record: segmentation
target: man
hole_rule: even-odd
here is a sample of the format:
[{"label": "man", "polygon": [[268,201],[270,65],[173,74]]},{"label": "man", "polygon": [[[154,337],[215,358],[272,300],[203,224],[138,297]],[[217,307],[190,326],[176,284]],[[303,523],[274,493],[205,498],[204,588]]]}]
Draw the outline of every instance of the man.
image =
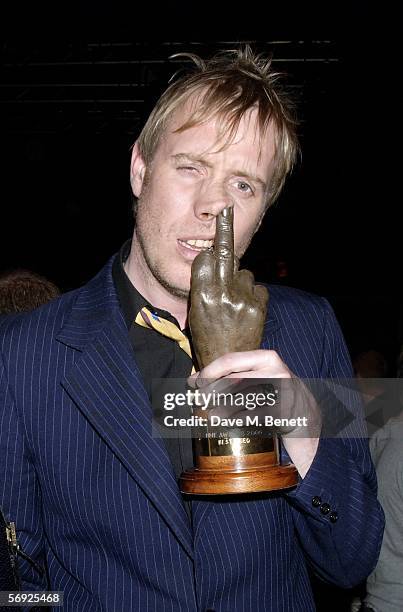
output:
[{"label": "man", "polygon": [[[241,258],[269,206],[277,196],[295,159],[297,144],[291,107],[268,63],[247,49],[221,55],[206,64],[195,57],[196,72],[173,83],[157,104],[132,151],[131,184],[137,201],[134,237],[87,286],[3,328],[1,381],[3,404],[1,459],[8,485],[2,492],[3,506],[16,523],[25,552],[46,563],[51,589],[64,591],[65,611],[222,610],[303,611],[314,610],[307,568],[308,564],[323,578],[347,588],[364,579],[375,565],[383,529],[383,513],[376,499],[376,480],[365,440],[284,439],[284,447],[297,468],[301,479],[293,492],[257,496],[183,499],[177,483],[181,470],[190,466],[189,447],[180,440],[163,440],[152,436],[150,394],[152,378],[190,376],[193,362],[177,342],[135,322],[144,307],[159,320],[164,318],[181,330],[186,328],[192,262],[201,250],[211,248],[219,224],[233,208],[235,252]],[[332,311],[325,299],[281,287],[272,289],[261,350],[237,351],[217,358],[195,376],[212,381],[237,371],[240,377],[336,377],[352,375],[348,355]],[[44,584],[25,567],[25,588],[37,589]]]}]

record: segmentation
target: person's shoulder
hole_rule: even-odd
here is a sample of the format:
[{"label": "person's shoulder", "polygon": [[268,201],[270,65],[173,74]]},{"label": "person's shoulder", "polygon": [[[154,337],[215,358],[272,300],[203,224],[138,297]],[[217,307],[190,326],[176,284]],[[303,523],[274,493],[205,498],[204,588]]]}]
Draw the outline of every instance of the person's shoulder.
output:
[{"label": "person's shoulder", "polygon": [[268,284],[265,285],[269,293],[269,309],[272,308],[280,312],[286,310],[286,311],[305,312],[310,311],[323,312],[332,310],[330,305],[326,298],[304,290],[282,285]]},{"label": "person's shoulder", "polygon": [[77,298],[80,289],[76,289],[59,296],[48,302],[30,311],[5,315],[0,317],[0,337],[3,343],[22,334],[35,333],[46,333],[47,330],[53,330],[61,327],[66,316],[70,311]]},{"label": "person's shoulder", "polygon": [[260,284],[264,284],[268,289],[270,295],[274,297],[278,300],[282,300],[284,302],[294,301],[311,302],[319,302],[323,300],[323,297],[311,292],[297,288],[292,287],[284,285],[271,284],[259,283]]},{"label": "person's shoulder", "polygon": [[369,441],[371,452],[375,455],[379,454],[386,446],[390,447],[395,444],[399,451],[400,460],[403,461],[403,447],[401,443],[403,436],[403,414],[401,413],[398,417],[390,418],[385,424],[385,425],[373,433]]}]

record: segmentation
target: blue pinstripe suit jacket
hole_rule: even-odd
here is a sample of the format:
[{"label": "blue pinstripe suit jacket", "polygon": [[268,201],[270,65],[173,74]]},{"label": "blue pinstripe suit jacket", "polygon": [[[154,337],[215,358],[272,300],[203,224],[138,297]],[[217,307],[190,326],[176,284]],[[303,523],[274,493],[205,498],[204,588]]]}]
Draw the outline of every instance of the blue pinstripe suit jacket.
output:
[{"label": "blue pinstripe suit jacket", "polygon": [[[190,528],[164,442],[151,436],[151,407],[137,367],[111,276],[112,259],[90,283],[28,314],[7,319],[1,324],[0,431],[0,503],[9,519],[16,521],[20,543],[28,554],[47,565],[50,588],[64,591],[65,612],[225,611],[306,612],[315,609],[306,567],[309,563],[320,576],[346,588],[364,579],[376,563],[383,530],[383,513],[376,499],[376,479],[365,440],[323,439],[309,472],[292,493],[221,502],[208,500],[193,502],[194,533]],[[306,378],[351,376],[350,364],[344,343],[330,306],[324,299],[284,287],[273,287],[262,347],[275,349],[293,372]],[[45,584],[25,562],[22,567],[24,589],[41,589]],[[311,503],[315,494],[339,513],[339,520],[334,524]]]}]

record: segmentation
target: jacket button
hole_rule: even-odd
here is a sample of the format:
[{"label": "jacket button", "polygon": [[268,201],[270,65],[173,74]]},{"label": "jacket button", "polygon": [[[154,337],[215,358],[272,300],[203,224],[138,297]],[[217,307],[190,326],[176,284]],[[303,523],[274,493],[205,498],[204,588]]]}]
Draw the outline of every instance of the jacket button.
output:
[{"label": "jacket button", "polygon": [[329,513],[330,509],[330,508],[329,504],[325,503],[323,503],[320,507],[320,509],[321,513],[325,515]]},{"label": "jacket button", "polygon": [[338,519],[338,513],[336,511],[332,511],[329,516],[329,520],[333,523],[335,523]]},{"label": "jacket button", "polygon": [[314,496],[312,499],[312,504],[315,508],[316,507],[320,506],[321,502],[321,498],[318,496]]}]

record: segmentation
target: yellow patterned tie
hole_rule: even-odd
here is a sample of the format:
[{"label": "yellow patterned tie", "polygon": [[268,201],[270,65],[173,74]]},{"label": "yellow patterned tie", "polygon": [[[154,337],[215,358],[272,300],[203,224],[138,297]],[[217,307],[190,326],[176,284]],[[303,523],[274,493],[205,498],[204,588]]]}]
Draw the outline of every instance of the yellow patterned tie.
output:
[{"label": "yellow patterned tie", "polygon": [[[154,329],[165,336],[176,341],[182,350],[192,359],[192,354],[189,340],[183,332],[173,323],[152,313],[148,308],[143,307],[136,316],[135,323],[145,328]],[[192,374],[196,371],[194,367],[192,367]]]}]

